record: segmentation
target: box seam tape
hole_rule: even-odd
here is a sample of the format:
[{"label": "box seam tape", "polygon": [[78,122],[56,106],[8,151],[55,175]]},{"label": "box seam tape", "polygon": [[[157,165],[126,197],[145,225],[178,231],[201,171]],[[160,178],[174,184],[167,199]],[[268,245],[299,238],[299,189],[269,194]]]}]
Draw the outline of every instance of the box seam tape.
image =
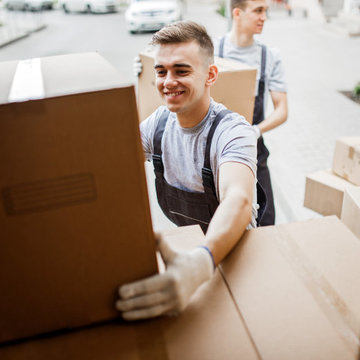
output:
[{"label": "box seam tape", "polygon": [[13,80],[11,85],[9,94],[8,99],[9,102],[20,102],[30,100],[41,99],[45,97],[43,79],[41,67],[41,62],[40,58],[32,58],[34,59],[23,60],[18,62]]}]

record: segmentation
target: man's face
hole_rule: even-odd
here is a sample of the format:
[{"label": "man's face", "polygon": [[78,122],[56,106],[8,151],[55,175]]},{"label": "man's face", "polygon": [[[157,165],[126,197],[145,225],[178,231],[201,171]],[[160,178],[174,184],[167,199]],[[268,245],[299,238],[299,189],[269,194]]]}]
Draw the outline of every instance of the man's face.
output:
[{"label": "man's face", "polygon": [[169,110],[178,114],[191,114],[192,111],[197,110],[203,106],[208,106],[209,97],[207,81],[209,74],[209,68],[204,55],[195,41],[185,43],[160,45],[155,57],[156,86],[162,98],[164,99]]},{"label": "man's face", "polygon": [[240,18],[243,29],[248,32],[252,34],[259,34],[262,32],[265,20],[267,19],[266,12],[268,8],[267,0],[248,0],[245,10],[240,11]]}]

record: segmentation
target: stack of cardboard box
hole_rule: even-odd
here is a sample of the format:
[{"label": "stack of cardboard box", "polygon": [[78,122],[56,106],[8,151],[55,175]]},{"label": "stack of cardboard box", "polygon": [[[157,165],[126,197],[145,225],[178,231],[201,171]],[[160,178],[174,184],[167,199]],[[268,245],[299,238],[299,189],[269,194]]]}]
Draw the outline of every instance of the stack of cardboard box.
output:
[{"label": "stack of cardboard box", "polygon": [[[112,68],[98,54],[82,54],[41,59],[44,88],[43,95],[31,100],[21,99],[8,101],[9,90],[18,64],[14,62],[0,64],[0,123],[0,184],[2,205],[0,209],[0,360],[82,360],[138,360],[297,359],[359,359],[360,349],[360,242],[335,216],[304,222],[248,230],[230,254],[216,270],[212,279],[198,289],[185,311],[177,316],[127,323],[120,320],[114,308],[117,286],[123,282],[153,274],[157,268],[138,126],[138,121],[133,87],[123,85]],[[204,237],[199,225],[163,231],[164,236],[174,248],[188,250],[203,243]],[[359,195],[349,193],[350,201]]]},{"label": "stack of cardboard box", "polygon": [[344,221],[358,237],[360,233],[358,226],[360,209],[359,199],[360,179],[360,136],[356,137],[342,137],[337,139],[334,153],[332,169],[318,171],[307,176],[306,181],[304,204],[307,207],[323,215],[336,215]]}]

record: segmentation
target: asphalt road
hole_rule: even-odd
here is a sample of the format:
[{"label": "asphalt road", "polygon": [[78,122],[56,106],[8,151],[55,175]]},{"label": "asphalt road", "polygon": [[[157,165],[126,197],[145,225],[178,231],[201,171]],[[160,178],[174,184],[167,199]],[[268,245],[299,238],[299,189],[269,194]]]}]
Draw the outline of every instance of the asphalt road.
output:
[{"label": "asphalt road", "polygon": [[[8,45],[0,49],[0,61],[14,60],[63,54],[93,51],[97,51],[118,69],[123,76],[125,81],[134,82],[135,78],[132,72],[133,59],[141,50],[145,48],[151,39],[152,33],[132,34],[128,33],[125,27],[124,9],[118,13],[106,14],[84,14],[78,13],[64,14],[62,10],[45,11],[40,14],[35,13],[13,12],[2,11],[2,18],[6,17],[19,26],[25,22],[44,22],[48,27],[14,43]],[[209,1],[205,4],[200,1],[188,4],[184,18],[200,21],[205,25],[209,25],[215,33],[219,27],[219,34],[226,29],[226,20],[220,17],[216,12],[216,2]]]}]

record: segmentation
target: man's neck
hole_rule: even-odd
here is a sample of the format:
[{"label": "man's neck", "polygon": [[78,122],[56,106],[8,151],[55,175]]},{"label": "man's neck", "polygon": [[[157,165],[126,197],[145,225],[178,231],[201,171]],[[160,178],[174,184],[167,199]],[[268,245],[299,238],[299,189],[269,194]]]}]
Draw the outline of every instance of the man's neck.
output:
[{"label": "man's neck", "polygon": [[203,105],[205,106],[199,106],[198,108],[188,112],[185,111],[181,113],[177,113],[177,118],[180,126],[184,128],[191,128],[197,125],[204,119],[207,114],[209,110],[210,103],[210,99]]},{"label": "man's neck", "polygon": [[242,32],[241,33],[241,28],[236,23],[232,23],[232,28],[230,32],[230,38],[232,43],[238,47],[247,47],[251,46],[254,42],[254,38],[253,34],[249,34]]}]

